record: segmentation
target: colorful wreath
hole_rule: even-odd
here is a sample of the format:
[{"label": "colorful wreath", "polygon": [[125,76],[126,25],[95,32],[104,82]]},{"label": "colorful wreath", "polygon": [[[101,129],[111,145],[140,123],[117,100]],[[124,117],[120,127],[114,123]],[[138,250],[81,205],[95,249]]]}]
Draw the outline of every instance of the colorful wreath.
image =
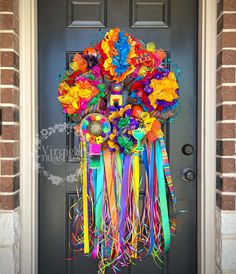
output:
[{"label": "colorful wreath", "polygon": [[[104,39],[93,48],[87,48],[81,53],[76,53],[70,66],[58,88],[58,99],[62,106],[65,114],[71,117],[77,117],[75,129],[81,142],[81,167],[82,197],[75,206],[79,208],[73,222],[72,247],[99,260],[99,272],[104,274],[107,267],[111,267],[115,273],[119,268],[143,259],[148,255],[152,255],[155,261],[161,266],[164,262],[164,257],[170,246],[170,235],[175,232],[176,219],[175,214],[176,203],[161,123],[175,117],[179,109],[179,85],[174,73],[165,66],[166,53],[161,49],[157,50],[154,43],[145,44],[124,31],[116,28],[106,33]],[[140,209],[139,190],[141,186],[144,190],[144,197],[142,209]],[[123,90],[128,92],[128,104],[124,105]],[[140,158],[144,167],[140,170]],[[170,195],[170,204],[168,205],[168,195]]]}]

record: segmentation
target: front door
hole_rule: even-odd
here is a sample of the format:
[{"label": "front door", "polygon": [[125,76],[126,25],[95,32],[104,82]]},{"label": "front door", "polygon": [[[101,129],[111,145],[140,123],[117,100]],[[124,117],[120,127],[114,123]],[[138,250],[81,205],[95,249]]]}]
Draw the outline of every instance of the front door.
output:
[{"label": "front door", "polygon": [[63,123],[67,122],[57,99],[57,87],[60,77],[68,65],[75,51],[80,51],[101,39],[107,30],[113,27],[118,27],[128,32],[134,36],[147,42],[152,41],[160,48],[166,50],[171,60],[170,66],[179,65],[181,75],[180,82],[181,112],[175,121],[166,125],[165,129],[170,161],[177,199],[177,229],[176,236],[172,238],[171,248],[166,260],[165,268],[161,270],[156,266],[151,257],[138,264],[127,269],[123,269],[120,273],[133,273],[138,274],[145,273],[192,274],[197,273],[197,250],[196,239],[197,235],[196,212],[196,180],[194,174],[196,170],[196,121],[197,89],[196,85],[197,67],[197,0],[38,0],[39,10],[39,116],[40,147],[39,174],[39,274],[74,274],[97,273],[97,262],[80,254],[73,253],[69,248],[71,224],[69,217],[69,209],[76,200],[76,171],[79,165],[78,159],[76,155],[76,140],[73,130],[64,127]]}]

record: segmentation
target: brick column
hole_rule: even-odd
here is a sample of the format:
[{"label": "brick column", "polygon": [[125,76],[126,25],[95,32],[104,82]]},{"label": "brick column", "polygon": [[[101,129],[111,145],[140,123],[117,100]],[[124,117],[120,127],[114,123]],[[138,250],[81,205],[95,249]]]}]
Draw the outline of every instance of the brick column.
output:
[{"label": "brick column", "polygon": [[236,273],[236,262],[235,258],[236,246],[236,167],[235,163],[236,147],[236,71],[236,0],[218,0],[217,18],[217,92],[217,119],[216,123],[217,129],[217,174],[216,181],[217,195],[216,199],[217,207],[217,264],[219,273]]},{"label": "brick column", "polygon": [[0,0],[0,105],[2,122],[0,131],[0,274],[11,274],[19,273],[19,251],[20,229],[19,198],[19,155],[20,151],[19,128],[19,15],[18,0]]}]

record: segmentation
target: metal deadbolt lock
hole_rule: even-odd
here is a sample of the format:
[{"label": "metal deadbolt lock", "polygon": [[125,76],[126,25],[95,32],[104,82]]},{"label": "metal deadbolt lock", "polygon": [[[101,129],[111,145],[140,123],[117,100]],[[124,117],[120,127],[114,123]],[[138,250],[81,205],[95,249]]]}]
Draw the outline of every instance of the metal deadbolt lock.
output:
[{"label": "metal deadbolt lock", "polygon": [[182,172],[182,179],[185,181],[193,181],[196,177],[196,175],[194,171],[190,168],[184,168]]}]

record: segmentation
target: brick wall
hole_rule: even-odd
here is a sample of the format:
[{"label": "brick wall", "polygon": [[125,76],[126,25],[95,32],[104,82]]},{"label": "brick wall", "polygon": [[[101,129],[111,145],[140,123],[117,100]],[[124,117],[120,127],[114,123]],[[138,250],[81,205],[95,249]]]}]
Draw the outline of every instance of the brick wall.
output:
[{"label": "brick wall", "polygon": [[217,195],[216,199],[217,207],[217,261],[219,273],[236,273],[236,262],[234,258],[236,249],[236,167],[235,163],[236,147],[236,86],[236,0],[219,0],[217,4],[217,107],[217,166],[217,174],[216,181]]},{"label": "brick wall", "polygon": [[20,228],[19,199],[19,174],[20,170],[19,163],[20,143],[19,138],[19,13],[18,0],[0,0],[0,105],[2,122],[0,132],[0,220],[0,274],[11,274],[19,273],[19,250]]}]

